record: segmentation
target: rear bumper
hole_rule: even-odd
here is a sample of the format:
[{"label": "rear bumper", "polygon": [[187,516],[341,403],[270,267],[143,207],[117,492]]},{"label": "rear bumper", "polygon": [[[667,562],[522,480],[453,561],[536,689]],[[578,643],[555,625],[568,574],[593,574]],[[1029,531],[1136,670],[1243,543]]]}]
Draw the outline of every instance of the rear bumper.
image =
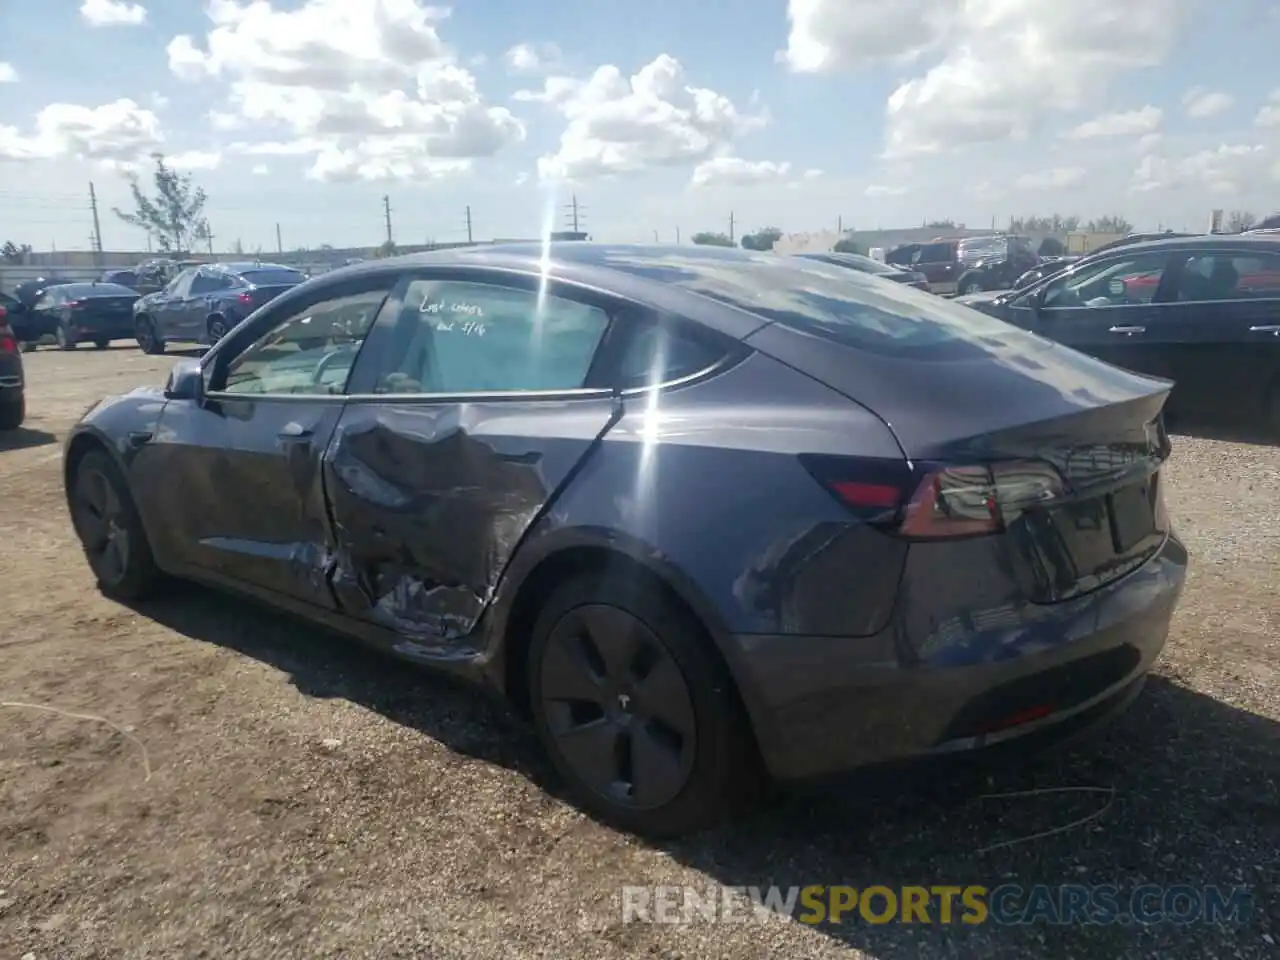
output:
[{"label": "rear bumper", "polygon": [[0,355],[0,404],[16,403],[22,400],[24,392],[24,370],[21,357],[15,354]]},{"label": "rear bumper", "polygon": [[133,318],[130,314],[119,317],[89,318],[78,322],[70,327],[78,339],[86,340],[105,339],[123,339],[135,337],[135,326]]},{"label": "rear bumper", "polygon": [[[817,779],[854,768],[924,758],[960,755],[1018,741],[1045,739],[1109,715],[1131,699],[1162,649],[1185,578],[1187,552],[1176,536],[1169,536],[1161,550],[1139,570],[1087,596],[1049,607],[1028,608],[1026,617],[1007,613],[985,628],[979,614],[966,633],[938,629],[922,643],[903,637],[904,620],[897,616],[881,636],[858,638],[750,635],[733,638],[729,652],[767,769],[778,779]],[[907,648],[926,651],[924,655],[903,656]]]}]

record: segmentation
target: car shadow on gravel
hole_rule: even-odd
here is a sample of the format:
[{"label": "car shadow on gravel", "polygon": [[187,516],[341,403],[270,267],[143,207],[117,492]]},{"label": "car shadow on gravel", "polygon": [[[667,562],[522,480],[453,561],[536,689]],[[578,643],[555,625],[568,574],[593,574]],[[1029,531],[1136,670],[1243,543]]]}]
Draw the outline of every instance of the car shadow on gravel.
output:
[{"label": "car shadow on gravel", "polygon": [[57,436],[49,432],[39,429],[23,427],[8,431],[0,431],[0,452],[37,447],[59,442]]},{"label": "car shadow on gravel", "polygon": [[[941,924],[935,902],[928,923],[869,923],[854,910],[839,923],[814,924],[826,936],[881,960],[944,957],[1016,958],[1273,956],[1280,937],[1280,917],[1271,901],[1280,885],[1280,725],[1155,676],[1132,708],[1111,726],[1035,759],[1010,760],[912,777],[865,775],[821,791],[777,796],[752,816],[706,834],[661,845],[672,858],[705,874],[708,884],[734,888],[848,885],[852,887],[957,886],[1116,885],[1122,911],[1138,886],[1251,888],[1251,916],[1238,923],[1081,924],[1022,923]],[[503,706],[463,684],[420,671],[272,611],[192,586],[181,586],[174,596],[140,606],[139,612],[186,636],[232,649],[279,669],[307,696],[345,698],[433,738],[458,753],[513,769],[563,799],[530,727]],[[1028,904],[1025,896],[1013,896],[1005,903],[1015,915]],[[1159,909],[1159,896],[1144,906]]]},{"label": "car shadow on gravel", "polygon": [[1174,439],[1175,445],[1178,434],[1201,439],[1261,446],[1280,446],[1280,438],[1272,432],[1261,426],[1201,419],[1191,419],[1181,417],[1168,420],[1168,428]]}]

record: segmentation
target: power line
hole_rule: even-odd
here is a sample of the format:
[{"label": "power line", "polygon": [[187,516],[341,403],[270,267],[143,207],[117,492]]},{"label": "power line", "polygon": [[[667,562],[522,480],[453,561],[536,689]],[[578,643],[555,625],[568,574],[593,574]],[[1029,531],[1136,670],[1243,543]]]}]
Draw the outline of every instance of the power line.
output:
[{"label": "power line", "polygon": [[580,219],[585,219],[586,207],[579,204],[575,192],[572,196],[571,203],[566,206],[566,219],[571,225],[574,233],[580,233]]}]

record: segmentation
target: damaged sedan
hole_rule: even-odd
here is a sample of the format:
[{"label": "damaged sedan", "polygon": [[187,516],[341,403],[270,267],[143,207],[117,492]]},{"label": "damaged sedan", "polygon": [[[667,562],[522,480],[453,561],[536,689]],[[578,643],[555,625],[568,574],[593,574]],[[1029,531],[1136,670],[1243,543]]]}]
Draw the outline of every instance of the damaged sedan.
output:
[{"label": "damaged sedan", "polygon": [[1011,743],[1040,744],[1113,715],[1133,701],[1165,641],[1188,561],[1164,508],[1166,382],[1129,373],[967,308],[871,275],[800,259],[720,248],[548,243],[444,251],[356,264],[305,282],[258,309],[198,360],[180,360],[163,389],[142,388],[98,404],[76,425],[65,446],[65,486],[73,523],[103,592],[139,604],[171,578],[191,579],[259,599],[411,661],[453,673],[500,692],[528,717],[577,801],[600,817],[641,834],[672,835],[704,828],[744,805],[766,780],[801,781],[888,761],[918,761]]}]

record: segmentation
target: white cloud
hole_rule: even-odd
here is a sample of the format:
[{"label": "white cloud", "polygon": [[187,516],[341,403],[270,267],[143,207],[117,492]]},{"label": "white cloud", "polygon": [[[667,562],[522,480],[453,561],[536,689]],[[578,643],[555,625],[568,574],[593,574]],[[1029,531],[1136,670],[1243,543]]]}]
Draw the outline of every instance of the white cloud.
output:
[{"label": "white cloud", "polygon": [[781,56],[796,72],[817,73],[846,69],[858,69],[880,63],[913,59],[937,46],[957,19],[955,4],[931,0],[897,0],[893,3],[863,2],[856,0],[790,0],[788,7],[790,29],[787,48]]},{"label": "white cloud", "polygon": [[873,184],[866,187],[864,191],[865,196],[870,198],[881,197],[892,197],[905,195],[907,191],[906,187]]},{"label": "white cloud", "polygon": [[1085,181],[1087,174],[1086,169],[1079,167],[1063,167],[1025,174],[1017,178],[1014,185],[1020,190],[1060,190],[1078,186]]},{"label": "white cloud", "polygon": [[505,61],[510,70],[520,73],[529,73],[548,72],[557,68],[563,60],[563,55],[559,47],[554,43],[533,44],[521,43],[506,50]]},{"label": "white cloud", "polygon": [[1254,122],[1257,127],[1269,127],[1280,126],[1280,87],[1270,93],[1268,101],[1259,111]]},{"label": "white cloud", "polygon": [[1177,159],[1153,154],[1143,157],[1134,173],[1132,189],[1137,192],[1184,189],[1231,195],[1264,186],[1269,179],[1277,181],[1276,171],[1269,169],[1274,158],[1263,144],[1223,144],[1215,149],[1205,149]]},{"label": "white cloud", "polygon": [[1147,105],[1141,108],[1130,111],[1105,114],[1077,126],[1065,133],[1064,138],[1076,140],[1123,136],[1146,135],[1158,130],[1163,120],[1163,110],[1152,105]]},{"label": "white cloud", "polygon": [[804,179],[808,180],[812,180],[820,178],[824,176],[824,171],[816,168],[806,169],[803,175]]},{"label": "white cloud", "polygon": [[1002,199],[1007,195],[1007,191],[1003,188],[989,181],[982,181],[972,187],[969,191],[974,198],[983,202],[994,202]]},{"label": "white cloud", "polygon": [[1217,115],[1229,109],[1235,102],[1234,96],[1223,92],[1210,91],[1203,87],[1193,87],[1183,96],[1182,102],[1188,116],[1197,119],[1206,119]]},{"label": "white cloud", "polygon": [[0,126],[0,159],[47,159],[70,157],[118,165],[131,163],[160,147],[164,139],[158,117],[131,99],[121,99],[96,107],[61,103],[49,104],[36,115],[34,133],[23,136],[17,128]]},{"label": "white cloud", "polygon": [[209,170],[216,169],[221,163],[221,154],[216,151],[186,151],[166,158],[166,164],[177,170]]},{"label": "white cloud", "polygon": [[79,9],[80,15],[86,22],[95,27],[127,25],[140,25],[147,20],[147,10],[141,4],[124,0],[84,0]]},{"label": "white cloud", "polygon": [[175,37],[168,47],[169,66],[178,77],[191,81],[212,80],[226,82],[229,104],[245,124],[286,130],[315,157],[309,175],[319,179],[421,179],[468,169],[473,158],[490,156],[525,137],[525,128],[506,108],[486,105],[473,76],[441,39],[436,26],[448,13],[415,0],[309,0],[283,11],[262,0],[209,0],[207,12],[213,26],[202,46],[186,35]]},{"label": "white cloud", "polygon": [[16,69],[9,63],[0,61],[0,83],[10,83],[17,82],[18,76]]},{"label": "white cloud", "polygon": [[270,170],[269,166],[265,164],[257,164],[252,167],[251,172],[254,175],[260,176],[269,174]]},{"label": "white cloud", "polygon": [[868,64],[917,60],[930,53],[936,58],[931,68],[899,85],[887,99],[886,156],[936,152],[972,144],[1027,141],[1048,114],[1084,109],[1095,102],[1125,72],[1161,63],[1174,46],[1191,0],[1134,0],[1120,5],[1111,0],[1077,0],[1074,4],[1048,3],[1043,0],[907,0],[891,4],[845,0],[789,0],[791,35],[786,57],[794,69],[813,72],[854,69]]},{"label": "white cloud", "polygon": [[718,157],[696,165],[690,182],[697,188],[715,185],[747,186],[784,181],[789,174],[791,166],[788,162],[777,163],[769,161],[751,161],[734,157]]},{"label": "white cloud", "polygon": [[538,159],[539,174],[544,178],[578,179],[636,172],[647,168],[693,164],[729,156],[733,142],[741,134],[765,122],[764,116],[744,116],[728,98],[712,90],[688,85],[680,62],[663,53],[628,79],[615,65],[600,66],[587,81],[567,81],[557,77],[554,97],[551,79],[544,88],[543,99],[561,111],[568,121],[556,153]]}]

